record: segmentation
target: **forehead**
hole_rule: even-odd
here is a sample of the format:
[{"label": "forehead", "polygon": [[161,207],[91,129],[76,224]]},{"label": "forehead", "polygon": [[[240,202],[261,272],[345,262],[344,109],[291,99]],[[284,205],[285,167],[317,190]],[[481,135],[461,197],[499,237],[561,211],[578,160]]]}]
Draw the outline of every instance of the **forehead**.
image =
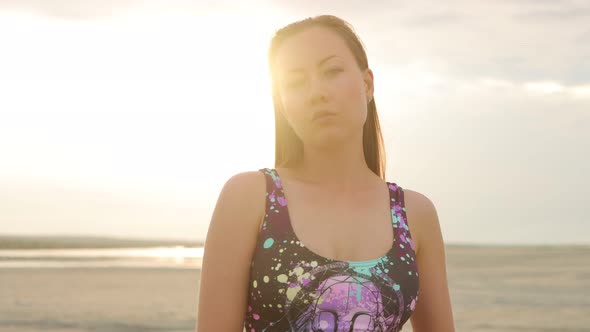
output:
[{"label": "forehead", "polygon": [[282,44],[277,50],[275,60],[278,69],[282,71],[299,68],[314,67],[323,59],[334,54],[342,61],[354,61],[354,57],[343,37],[336,32],[328,28],[320,27],[310,27],[284,40]]}]

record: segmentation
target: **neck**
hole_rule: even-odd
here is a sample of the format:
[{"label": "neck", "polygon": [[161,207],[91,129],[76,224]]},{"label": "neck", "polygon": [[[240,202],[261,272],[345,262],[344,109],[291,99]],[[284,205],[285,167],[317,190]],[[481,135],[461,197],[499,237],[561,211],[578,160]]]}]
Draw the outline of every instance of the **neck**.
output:
[{"label": "neck", "polygon": [[292,170],[297,173],[299,178],[303,178],[307,182],[341,190],[353,189],[363,187],[379,178],[368,166],[365,160],[362,141],[362,132],[360,137],[356,137],[350,142],[343,142],[342,144],[326,146],[313,146],[311,145],[305,146],[302,162]]}]

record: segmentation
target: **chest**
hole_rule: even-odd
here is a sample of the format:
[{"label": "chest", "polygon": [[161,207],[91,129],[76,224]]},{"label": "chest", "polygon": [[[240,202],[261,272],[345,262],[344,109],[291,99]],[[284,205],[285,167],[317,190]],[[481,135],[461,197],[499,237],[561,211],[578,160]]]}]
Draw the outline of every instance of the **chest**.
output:
[{"label": "chest", "polygon": [[291,185],[284,192],[287,203],[288,219],[296,236],[304,245],[317,254],[329,258],[346,261],[355,261],[372,259],[383,255],[392,247],[394,236],[391,213],[390,194],[386,185],[374,189],[361,192],[331,194],[302,186]]}]

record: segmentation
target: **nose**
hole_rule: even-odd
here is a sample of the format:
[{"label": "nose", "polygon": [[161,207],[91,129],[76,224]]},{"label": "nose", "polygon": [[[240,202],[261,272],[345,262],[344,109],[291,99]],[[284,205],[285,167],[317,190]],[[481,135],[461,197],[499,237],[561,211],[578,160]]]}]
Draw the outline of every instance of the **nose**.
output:
[{"label": "nose", "polygon": [[326,102],[328,98],[325,83],[321,77],[315,75],[310,79],[309,92],[309,102],[312,106],[321,103]]}]

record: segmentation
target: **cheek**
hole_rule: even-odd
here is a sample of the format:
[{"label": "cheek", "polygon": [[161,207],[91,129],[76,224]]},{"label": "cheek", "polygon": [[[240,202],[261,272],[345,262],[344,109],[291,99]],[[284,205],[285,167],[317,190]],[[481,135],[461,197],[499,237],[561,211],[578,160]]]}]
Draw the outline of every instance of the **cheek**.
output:
[{"label": "cheek", "polygon": [[362,113],[362,108],[365,103],[365,97],[363,91],[363,81],[357,77],[344,77],[334,85],[333,95],[336,101],[342,109],[343,111],[356,113]]},{"label": "cheek", "polygon": [[362,98],[362,94],[361,96],[362,91],[361,86],[362,88],[362,81],[361,81],[357,79],[353,79],[351,78],[342,83],[341,91],[343,91],[350,100],[358,100]]},{"label": "cheek", "polygon": [[366,99],[364,91],[364,84],[363,80],[356,78],[349,78],[341,82],[338,91],[337,98],[339,106],[355,124],[355,128],[358,123],[364,123],[365,119],[366,119],[367,109]]},{"label": "cheek", "polygon": [[363,82],[362,78],[355,72],[350,71],[342,74],[334,83],[334,87],[339,91],[350,99],[360,98],[361,97]]}]

